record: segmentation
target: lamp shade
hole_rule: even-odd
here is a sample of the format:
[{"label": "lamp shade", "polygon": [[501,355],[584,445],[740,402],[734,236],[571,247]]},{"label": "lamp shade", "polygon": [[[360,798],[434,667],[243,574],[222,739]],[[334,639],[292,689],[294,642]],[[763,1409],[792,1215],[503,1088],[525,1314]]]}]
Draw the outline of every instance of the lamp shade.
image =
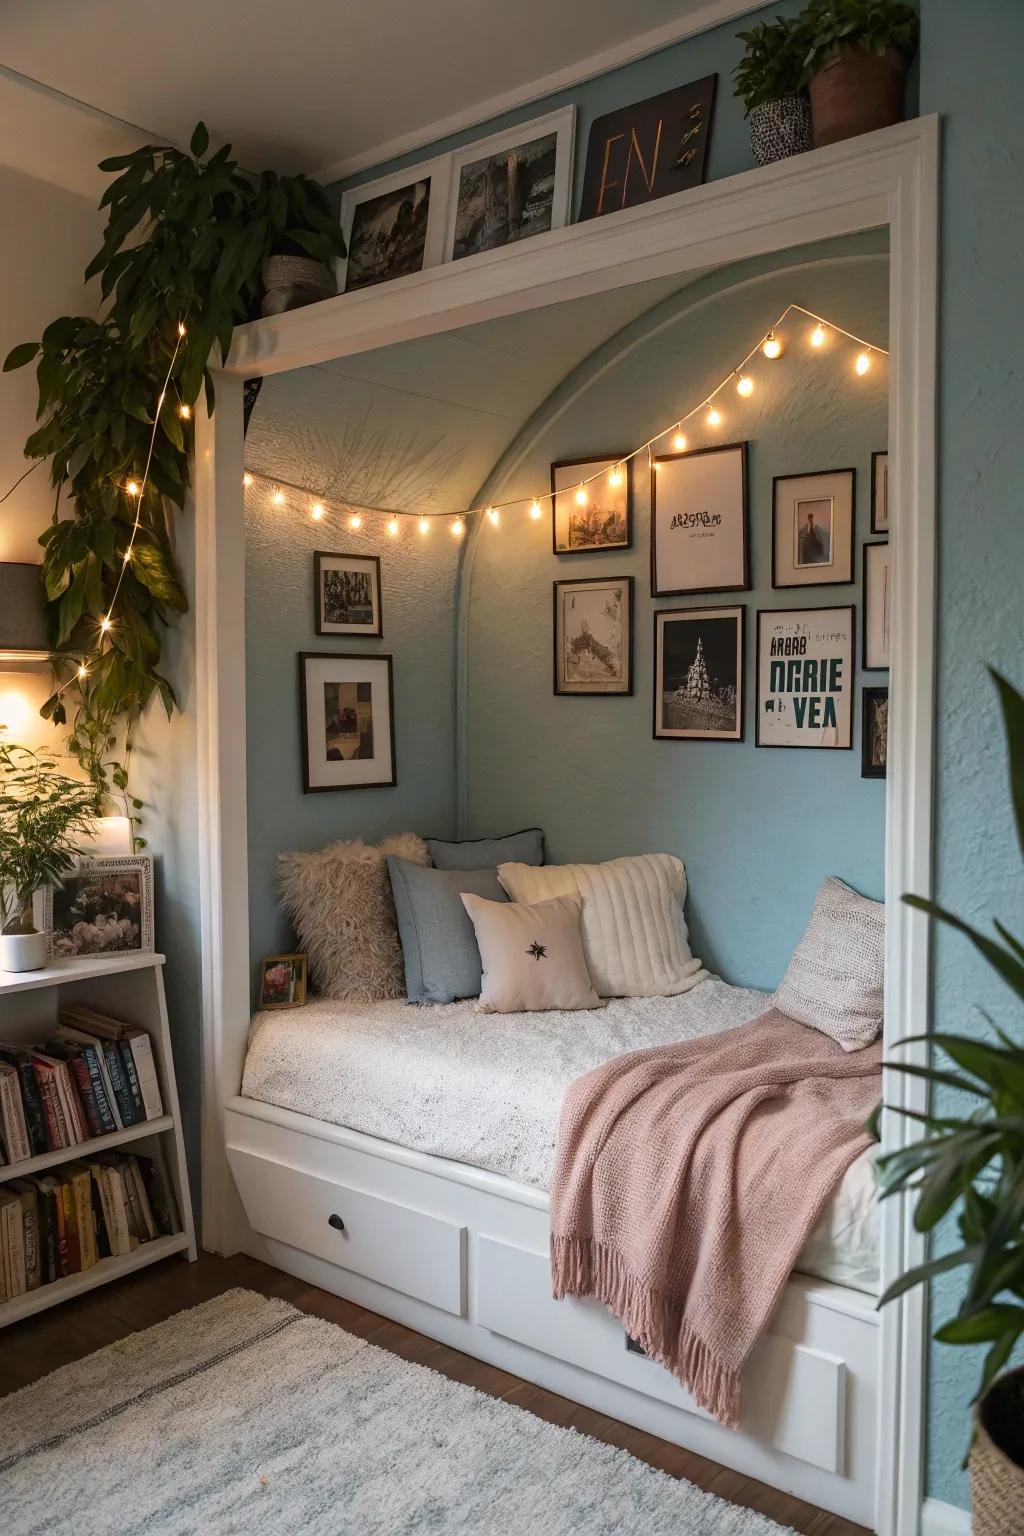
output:
[{"label": "lamp shade", "polygon": [[0,561],[0,660],[45,660],[50,653],[42,601],[40,567],[36,565]]}]

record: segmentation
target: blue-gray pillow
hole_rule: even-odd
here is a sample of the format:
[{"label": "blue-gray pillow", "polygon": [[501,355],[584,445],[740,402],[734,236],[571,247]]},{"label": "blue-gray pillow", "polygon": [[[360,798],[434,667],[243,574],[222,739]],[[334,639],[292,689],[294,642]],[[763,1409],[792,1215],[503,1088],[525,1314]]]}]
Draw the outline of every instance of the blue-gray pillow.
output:
[{"label": "blue-gray pillow", "polygon": [[443,870],[467,870],[494,869],[499,863],[514,862],[537,866],[544,863],[544,834],[540,828],[529,828],[506,836],[459,841],[426,839],[432,860],[436,868]]},{"label": "blue-gray pillow", "polygon": [[449,1003],[462,998],[480,996],[483,968],[473,926],[461,900],[462,891],[497,901],[508,901],[498,881],[495,869],[449,870],[422,867],[392,855],[387,861],[397,915],[399,935],[403,951],[408,1001],[416,1003]]}]

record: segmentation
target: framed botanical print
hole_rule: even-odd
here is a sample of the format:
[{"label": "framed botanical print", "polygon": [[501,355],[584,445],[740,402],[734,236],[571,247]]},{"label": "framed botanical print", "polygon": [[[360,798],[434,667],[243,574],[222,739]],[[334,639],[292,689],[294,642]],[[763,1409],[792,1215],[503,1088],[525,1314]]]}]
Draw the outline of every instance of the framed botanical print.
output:
[{"label": "framed botanical print", "polygon": [[438,265],[443,260],[445,219],[450,168],[448,156],[435,159],[345,191],[341,205],[341,225],[348,252],[347,260],[339,264],[339,292],[365,288]]},{"label": "framed botanical print", "polygon": [[745,609],[741,606],[656,611],[654,618],[655,685],[653,734],[655,739],[742,741],[744,729],[744,643]]},{"label": "framed botanical print", "polygon": [[887,751],[889,687],[865,687],[862,694],[862,778],[885,778],[887,770]]},{"label": "framed botanical print", "polygon": [[888,451],[880,451],[872,453],[872,477],[870,530],[872,534],[888,533],[889,527],[888,486]]},{"label": "framed botanical print", "polygon": [[864,544],[863,555],[863,666],[866,671],[881,671],[890,669],[892,584],[888,542]]},{"label": "framed botanical print", "polygon": [[842,469],[773,478],[773,588],[850,584],[854,575],[855,469]]},{"label": "framed botanical print", "polygon": [[651,498],[651,561],[653,597],[749,589],[749,551],[747,469],[747,444],[743,442],[655,458],[652,477]]},{"label": "framed botanical print", "polygon": [[603,552],[630,548],[632,543],[632,461],[614,456],[557,461],[551,465],[552,515],[552,546],[554,554]]},{"label": "framed botanical print", "polygon": [[47,936],[47,948],[56,960],[119,953],[146,953],[154,950],[153,856],[144,853],[121,856],[81,857],[59,887],[47,886],[44,893],[44,931]]},{"label": "framed botanical print", "polygon": [[392,656],[337,653],[299,653],[300,710],[304,793],[396,785]]},{"label": "framed botanical print", "polygon": [[562,227],[569,222],[576,109],[570,105],[539,119],[520,124],[452,152],[445,241],[445,260],[454,260],[517,243],[529,237]]},{"label": "framed botanical print", "polygon": [[314,613],[316,634],[381,637],[383,633],[380,564],[379,557],[320,551],[314,551]]},{"label": "framed botanical print", "polygon": [[757,615],[757,685],[756,746],[848,750],[852,745],[852,720],[854,681],[855,611],[853,605],[792,610],[760,610]]},{"label": "framed botanical print", "polygon": [[608,696],[632,694],[633,684],[633,577],[556,581],[553,585],[554,694],[561,695]]}]

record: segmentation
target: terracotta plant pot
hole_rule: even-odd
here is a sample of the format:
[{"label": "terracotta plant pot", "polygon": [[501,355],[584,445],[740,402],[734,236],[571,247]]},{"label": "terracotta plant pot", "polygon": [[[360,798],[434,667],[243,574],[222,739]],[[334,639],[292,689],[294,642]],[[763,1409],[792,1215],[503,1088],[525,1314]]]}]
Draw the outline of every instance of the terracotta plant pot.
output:
[{"label": "terracotta plant pot", "polygon": [[1024,1367],[998,1377],[977,1407],[975,1419],[975,1435],[970,1455],[973,1536],[1018,1536],[1024,1529]]},{"label": "terracotta plant pot", "polygon": [[765,166],[808,150],[812,147],[812,130],[809,104],[803,96],[788,95],[776,101],[764,103],[751,109],[749,119],[752,152],[758,165]]},{"label": "terracotta plant pot", "polygon": [[0,970],[17,973],[45,968],[47,957],[47,942],[45,933],[32,932],[27,934],[8,934],[0,935]]},{"label": "terracotta plant pot", "polygon": [[909,61],[904,53],[892,48],[879,57],[854,44],[844,44],[810,79],[809,88],[815,148],[891,125],[901,120],[904,83]]},{"label": "terracotta plant pot", "polygon": [[329,267],[308,257],[289,255],[272,255],[265,258],[262,265],[264,295],[261,306],[261,313],[266,316],[305,306],[334,295],[337,290],[335,275]]}]

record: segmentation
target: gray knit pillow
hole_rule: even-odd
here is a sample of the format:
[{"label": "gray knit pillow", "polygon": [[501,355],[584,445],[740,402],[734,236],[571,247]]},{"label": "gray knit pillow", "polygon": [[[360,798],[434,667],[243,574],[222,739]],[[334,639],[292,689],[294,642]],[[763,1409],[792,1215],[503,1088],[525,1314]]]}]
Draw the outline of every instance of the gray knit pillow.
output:
[{"label": "gray knit pillow", "polygon": [[830,877],[821,885],[807,926],[772,1002],[775,1009],[830,1036],[846,1051],[854,1051],[873,1043],[882,1028],[885,904],[862,897],[835,877]]}]

